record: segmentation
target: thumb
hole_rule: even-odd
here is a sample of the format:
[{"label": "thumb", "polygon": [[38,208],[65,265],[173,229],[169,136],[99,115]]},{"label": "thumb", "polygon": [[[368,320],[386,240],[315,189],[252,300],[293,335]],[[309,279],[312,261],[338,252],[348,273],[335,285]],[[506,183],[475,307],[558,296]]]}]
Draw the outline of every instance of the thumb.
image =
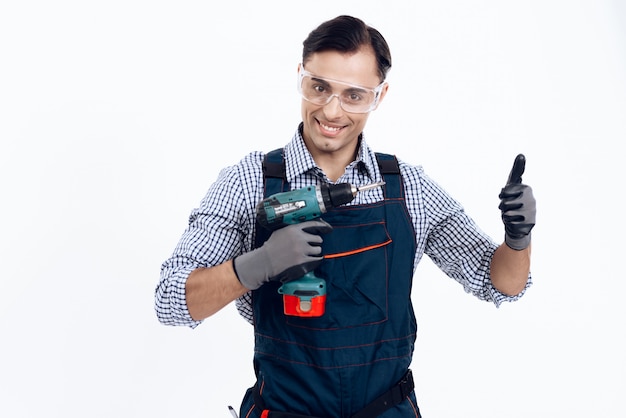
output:
[{"label": "thumb", "polygon": [[518,154],[514,162],[510,173],[508,179],[507,184],[520,184],[522,181],[522,174],[524,173],[526,160],[524,154]]},{"label": "thumb", "polygon": [[301,225],[302,230],[307,233],[319,235],[328,233],[334,230],[332,226],[322,219],[318,219],[316,220],[308,221],[302,224]]}]

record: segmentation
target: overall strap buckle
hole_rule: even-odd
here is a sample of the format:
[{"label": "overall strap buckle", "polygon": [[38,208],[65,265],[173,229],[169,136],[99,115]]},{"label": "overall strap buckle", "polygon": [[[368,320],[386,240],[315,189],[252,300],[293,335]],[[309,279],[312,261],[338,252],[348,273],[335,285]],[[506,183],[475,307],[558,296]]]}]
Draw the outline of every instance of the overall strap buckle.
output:
[{"label": "overall strap buckle", "polygon": [[352,416],[352,418],[375,418],[379,416],[387,410],[403,402],[414,389],[414,382],[411,369],[410,368],[400,381],[386,392],[367,405],[360,411]]}]

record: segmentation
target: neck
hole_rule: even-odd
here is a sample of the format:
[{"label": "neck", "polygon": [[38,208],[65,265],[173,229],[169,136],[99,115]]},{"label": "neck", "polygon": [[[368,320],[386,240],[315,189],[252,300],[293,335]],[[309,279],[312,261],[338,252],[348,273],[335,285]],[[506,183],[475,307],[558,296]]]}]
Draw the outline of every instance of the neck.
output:
[{"label": "neck", "polygon": [[302,137],[305,145],[315,162],[329,179],[334,182],[338,180],[345,172],[346,167],[356,159],[361,142],[361,136],[345,143],[341,146],[337,146],[333,149],[333,144],[315,144],[313,140],[306,135],[306,133],[302,132]]},{"label": "neck", "polygon": [[346,167],[356,159],[356,149],[349,151],[343,150],[340,152],[334,152],[330,153],[320,152],[316,153],[316,155],[312,153],[313,158],[316,163],[322,170],[329,179],[330,181],[334,182],[338,180],[345,172]]}]

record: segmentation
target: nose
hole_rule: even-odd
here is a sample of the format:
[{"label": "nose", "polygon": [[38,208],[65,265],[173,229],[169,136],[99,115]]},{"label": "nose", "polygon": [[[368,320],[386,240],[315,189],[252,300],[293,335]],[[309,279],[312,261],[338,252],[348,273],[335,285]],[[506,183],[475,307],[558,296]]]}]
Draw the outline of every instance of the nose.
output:
[{"label": "nose", "polygon": [[334,119],[341,115],[343,111],[341,107],[341,103],[339,95],[335,94],[331,96],[330,100],[323,108],[324,113],[326,117],[330,120]]}]

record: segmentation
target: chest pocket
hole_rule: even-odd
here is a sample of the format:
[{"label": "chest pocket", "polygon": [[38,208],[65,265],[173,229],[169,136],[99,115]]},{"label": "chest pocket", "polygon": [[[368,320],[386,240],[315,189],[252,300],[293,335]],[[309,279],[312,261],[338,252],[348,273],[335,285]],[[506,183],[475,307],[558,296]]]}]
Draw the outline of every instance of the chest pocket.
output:
[{"label": "chest pocket", "polygon": [[[316,330],[330,330],[370,325],[385,322],[389,315],[389,265],[392,254],[393,242],[386,224],[386,211],[384,201],[374,204],[345,206],[337,208],[322,217],[333,225],[333,231],[323,236],[323,247],[324,261],[315,273],[326,281],[326,313],[320,317],[307,317],[285,316],[286,323],[295,327]],[[281,191],[290,189],[285,179],[284,159],[278,150],[268,154],[264,167],[266,182],[265,196]],[[384,188],[386,197],[395,197],[403,194],[396,157],[385,154],[377,154],[378,163],[387,184]]]},{"label": "chest pocket", "polygon": [[287,321],[291,325],[307,328],[336,329],[374,324],[386,321],[388,317],[388,297],[389,281],[387,264],[389,248],[392,240],[383,221],[354,225],[335,225],[332,233],[325,236],[323,245],[324,261],[316,271],[317,275],[325,280],[327,288],[326,313],[320,318],[310,318],[288,317]]}]

